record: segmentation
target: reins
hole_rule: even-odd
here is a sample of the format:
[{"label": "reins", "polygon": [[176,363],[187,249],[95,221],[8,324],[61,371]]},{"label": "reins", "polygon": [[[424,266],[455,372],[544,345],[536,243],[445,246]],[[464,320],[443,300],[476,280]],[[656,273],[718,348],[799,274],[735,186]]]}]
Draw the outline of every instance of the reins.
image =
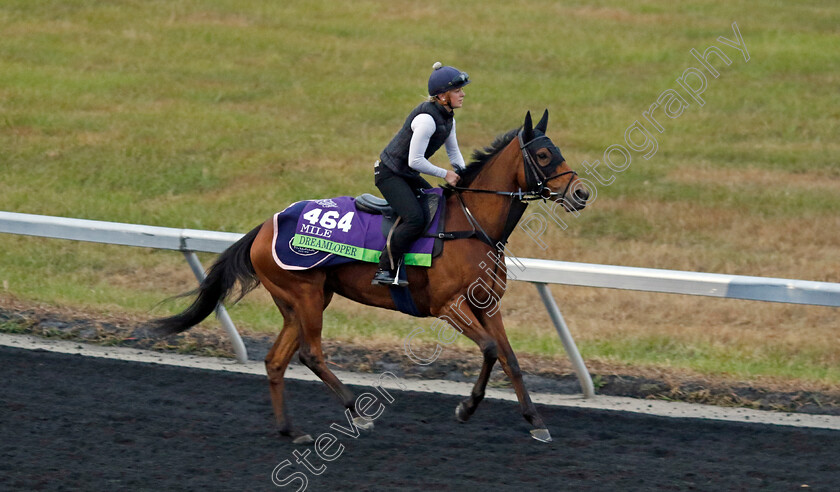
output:
[{"label": "reins", "polygon": [[[530,190],[524,192],[521,188],[515,192],[471,188],[448,185],[443,188],[451,190],[456,194],[465,216],[472,227],[471,231],[458,231],[437,233],[429,236],[445,240],[459,239],[475,237],[499,251],[503,249],[510,235],[527,207],[527,202],[541,199],[545,201],[558,196],[564,200],[571,184],[571,178],[561,193],[552,191],[546,184],[552,180],[569,174],[578,175],[574,170],[565,171],[548,177],[536,162],[529,147],[544,140],[553,145],[548,137],[538,136],[525,144],[521,130],[518,135],[527,180],[534,183]],[[496,241],[485,231],[466,204],[462,196],[464,192],[491,194],[510,198],[503,236],[500,240]],[[514,202],[521,206],[514,209]]]}]

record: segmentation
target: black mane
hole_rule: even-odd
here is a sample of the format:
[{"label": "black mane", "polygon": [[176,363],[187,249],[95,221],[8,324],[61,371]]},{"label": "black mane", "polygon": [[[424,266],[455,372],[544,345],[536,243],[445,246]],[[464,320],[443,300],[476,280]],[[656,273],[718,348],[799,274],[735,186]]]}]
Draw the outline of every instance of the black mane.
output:
[{"label": "black mane", "polygon": [[458,172],[460,179],[457,186],[464,187],[469,186],[478,174],[488,162],[509,144],[517,135],[521,128],[516,128],[496,137],[492,144],[482,150],[475,150],[472,155],[472,162],[465,168]]}]

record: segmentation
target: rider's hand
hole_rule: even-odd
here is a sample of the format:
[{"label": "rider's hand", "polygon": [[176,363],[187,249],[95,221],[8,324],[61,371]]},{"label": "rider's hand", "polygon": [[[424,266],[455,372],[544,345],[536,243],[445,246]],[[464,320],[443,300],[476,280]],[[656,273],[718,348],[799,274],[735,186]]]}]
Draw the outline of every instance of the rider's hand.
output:
[{"label": "rider's hand", "polygon": [[460,178],[459,175],[452,171],[447,171],[445,178],[446,181],[449,185],[454,186],[457,184]]}]

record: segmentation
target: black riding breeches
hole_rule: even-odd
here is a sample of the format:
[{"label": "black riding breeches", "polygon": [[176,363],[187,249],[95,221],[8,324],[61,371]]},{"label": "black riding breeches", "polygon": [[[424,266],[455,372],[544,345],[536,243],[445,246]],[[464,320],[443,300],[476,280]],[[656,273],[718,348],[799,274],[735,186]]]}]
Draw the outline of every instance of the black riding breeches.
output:
[{"label": "black riding breeches", "polygon": [[[422,189],[433,188],[422,176],[406,177],[397,174],[383,164],[377,163],[375,170],[375,184],[389,204],[401,219],[399,224],[394,228],[390,241],[390,252],[395,265],[409,248],[413,242],[423,234],[426,217],[428,213],[420,203],[417,197]],[[388,245],[381,256],[379,264],[381,268],[392,268],[387,251]]]}]

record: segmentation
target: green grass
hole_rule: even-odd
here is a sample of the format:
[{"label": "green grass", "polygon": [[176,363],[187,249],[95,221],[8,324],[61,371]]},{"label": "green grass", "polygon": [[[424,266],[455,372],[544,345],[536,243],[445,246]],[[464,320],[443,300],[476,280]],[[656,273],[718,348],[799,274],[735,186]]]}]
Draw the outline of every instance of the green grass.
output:
[{"label": "green grass", "polygon": [[[294,200],[374,191],[370,167],[409,110],[421,100],[431,63],[438,60],[466,70],[473,76],[464,109],[458,113],[458,136],[464,154],[489,144],[496,135],[521,124],[525,111],[551,110],[550,134],[574,168],[597,159],[667,89],[679,89],[675,81],[688,66],[699,66],[688,50],[718,45],[733,59],[707,87],[702,108],[693,103],[679,119],[662,119],[658,153],[648,161],[637,155],[612,186],[599,188],[599,200],[624,200],[626,210],[592,208],[573,223],[563,240],[541,256],[567,260],[565,243],[587,250],[587,261],[630,264],[640,259],[615,252],[630,241],[667,246],[680,225],[667,224],[644,204],[687,207],[699,215],[708,210],[736,210],[757,223],[796,220],[833,227],[840,207],[837,188],[786,187],[785,176],[805,175],[829,183],[837,181],[840,126],[840,53],[837,49],[840,9],[834,1],[685,2],[547,1],[378,2],[213,0],[201,1],[63,1],[6,0],[0,10],[0,210],[175,227],[245,232]],[[72,305],[100,311],[171,312],[183,304],[154,305],[188,284],[168,282],[165,271],[184,272],[180,254],[0,235],[0,278],[19,299]],[[758,352],[755,357],[696,342],[675,349],[653,335],[647,339],[583,345],[585,355],[631,362],[677,364],[703,371],[723,370],[746,374],[770,373],[840,382],[840,375],[817,353]],[[712,228],[680,231],[685,257],[715,258],[718,265],[770,264],[775,257],[758,247],[751,249]],[[384,323],[375,310],[362,317],[339,310],[327,312],[330,335],[371,337],[411,330],[412,320]],[[673,170],[700,165],[714,172],[747,168],[779,174],[778,188],[759,183],[688,182],[669,175]],[[275,329],[280,318],[263,303],[247,300],[234,309],[238,323],[261,330]],[[528,323],[511,333],[516,349],[554,355],[562,350],[552,335],[530,336]],[[731,23],[737,21],[751,57],[747,63],[737,51],[716,42],[718,35],[733,39]],[[156,270],[163,287],[150,278],[134,284],[126,278]]]}]

